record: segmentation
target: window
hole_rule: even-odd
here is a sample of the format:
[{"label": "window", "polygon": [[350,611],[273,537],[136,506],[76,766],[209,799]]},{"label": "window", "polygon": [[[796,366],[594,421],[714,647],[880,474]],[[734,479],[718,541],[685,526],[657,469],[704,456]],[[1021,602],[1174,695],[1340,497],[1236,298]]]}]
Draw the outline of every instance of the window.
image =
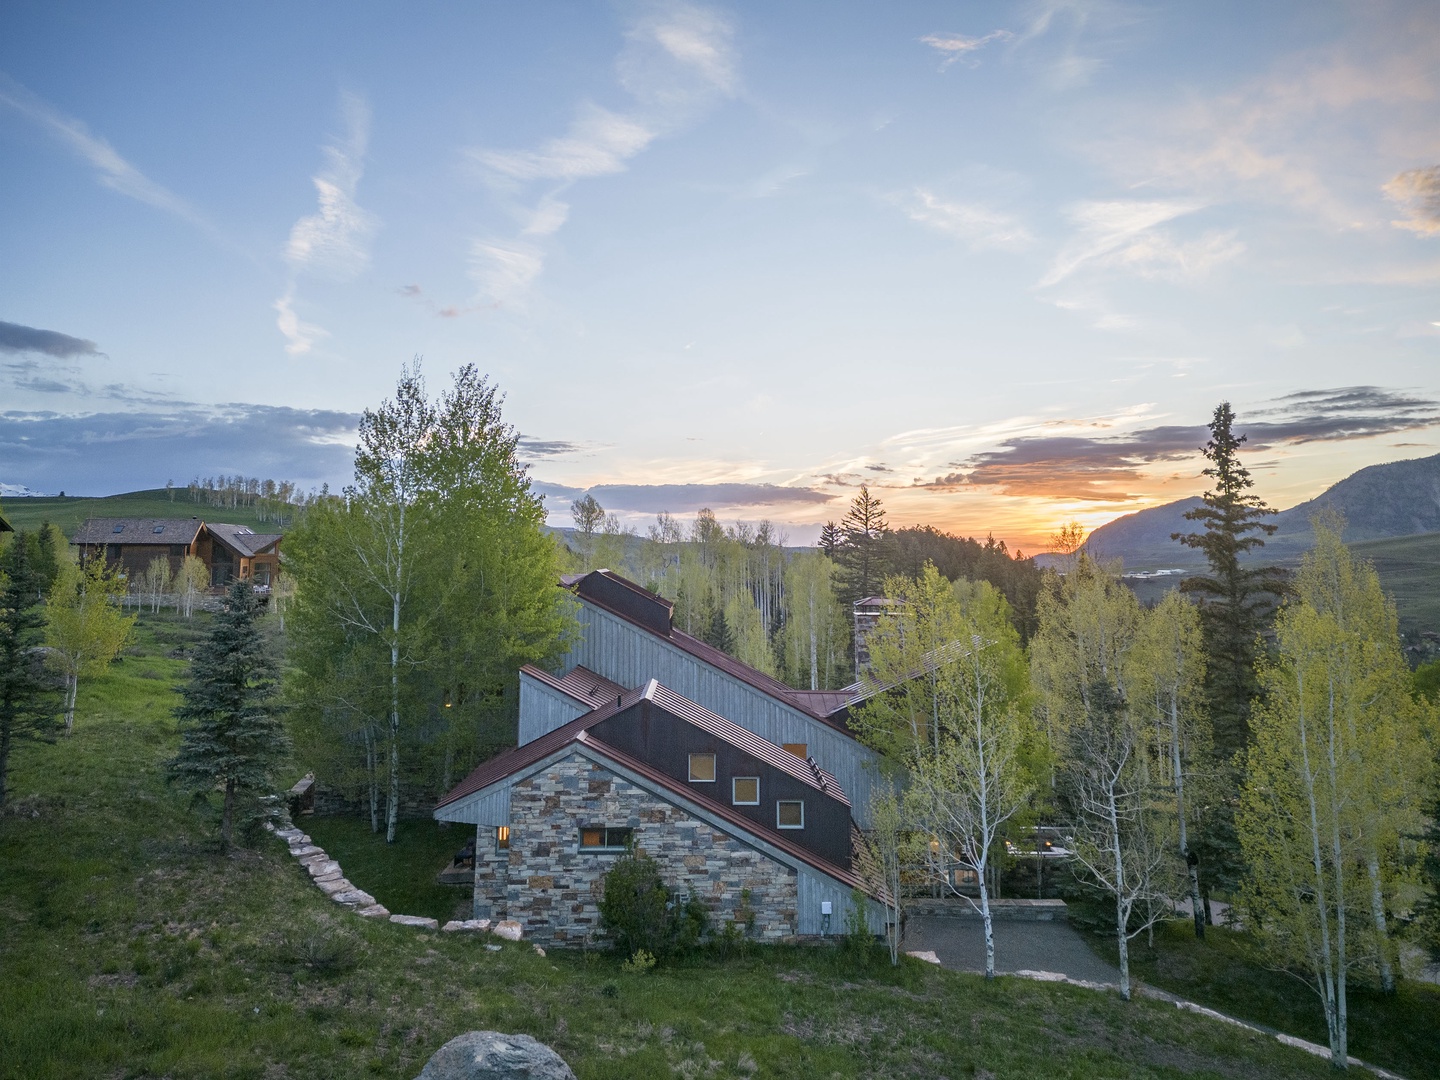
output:
[{"label": "window", "polygon": [[169,555],[173,557],[182,557],[186,555],[186,545],[182,544],[171,544],[169,547]]},{"label": "window", "polygon": [[159,535],[164,533],[165,529],[165,525],[160,525],[153,528],[153,534]]},{"label": "window", "polygon": [[509,850],[510,844],[510,826],[501,826],[496,828],[495,833],[495,845],[497,851]]},{"label": "window", "polygon": [[715,753],[691,753],[689,757],[689,782],[715,782],[716,778]]},{"label": "window", "polygon": [[804,743],[787,743],[783,745],[783,749],[802,759],[808,758],[808,745]]},{"label": "window", "polygon": [[777,801],[777,828],[782,829],[804,829],[804,801],[796,800],[794,801]]},{"label": "window", "polygon": [[732,801],[734,805],[759,805],[759,777],[734,777],[732,781]]},{"label": "window", "polygon": [[621,828],[597,826],[581,828],[579,847],[583,850],[626,850],[631,846],[633,839],[633,829],[627,827]]}]

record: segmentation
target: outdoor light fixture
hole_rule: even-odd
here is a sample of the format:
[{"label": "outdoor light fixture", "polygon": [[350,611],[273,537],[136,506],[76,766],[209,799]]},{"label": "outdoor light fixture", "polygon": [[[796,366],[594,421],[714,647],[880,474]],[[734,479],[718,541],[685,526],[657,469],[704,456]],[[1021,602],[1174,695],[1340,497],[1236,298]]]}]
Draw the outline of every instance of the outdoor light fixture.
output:
[{"label": "outdoor light fixture", "polygon": [[822,937],[828,935],[831,923],[832,911],[832,901],[821,901],[822,930]]}]

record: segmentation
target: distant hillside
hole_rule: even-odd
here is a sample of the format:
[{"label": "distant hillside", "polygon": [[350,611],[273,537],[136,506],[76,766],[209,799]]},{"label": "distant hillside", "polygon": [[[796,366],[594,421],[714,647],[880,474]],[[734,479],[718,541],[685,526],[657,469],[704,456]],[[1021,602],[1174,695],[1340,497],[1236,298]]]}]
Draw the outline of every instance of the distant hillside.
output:
[{"label": "distant hillside", "polygon": [[[1440,454],[1367,467],[1336,483],[1318,497],[1279,513],[1271,521],[1279,527],[1259,557],[1281,564],[1294,564],[1312,544],[1310,517],[1323,506],[1336,509],[1346,517],[1345,540],[1353,542],[1414,535],[1440,531]],[[1097,557],[1122,559],[1128,571],[1204,566],[1201,554],[1169,539],[1171,533],[1195,531],[1195,523],[1184,520],[1183,513],[1202,502],[1197,496],[1130,514],[1093,531],[1085,548]]]},{"label": "distant hillside", "polygon": [[126,517],[181,518],[198,517],[202,520],[248,526],[258,532],[284,531],[286,525],[271,520],[262,522],[253,508],[212,507],[203,502],[192,502],[185,489],[175,489],[173,502],[163,488],[100,497],[30,497],[5,499],[1,505],[4,516],[15,529],[33,530],[45,521],[57,524],[68,538],[89,517]]}]

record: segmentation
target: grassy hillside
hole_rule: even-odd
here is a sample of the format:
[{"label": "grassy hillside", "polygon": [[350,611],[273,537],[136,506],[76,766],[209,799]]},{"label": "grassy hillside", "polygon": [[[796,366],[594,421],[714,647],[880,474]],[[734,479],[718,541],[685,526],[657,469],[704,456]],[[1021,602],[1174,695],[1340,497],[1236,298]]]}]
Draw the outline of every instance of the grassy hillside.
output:
[{"label": "grassy hillside", "polygon": [[38,497],[9,499],[0,505],[0,511],[15,529],[33,530],[46,520],[58,525],[67,536],[71,536],[87,517],[128,517],[181,518],[198,517],[203,520],[248,526],[257,532],[284,531],[284,527],[260,521],[254,511],[245,507],[221,508],[191,501],[186,490],[175,490],[173,502],[163,488],[102,497]]},{"label": "grassy hillside", "polygon": [[1423,630],[1440,632],[1440,532],[1419,535],[1373,540],[1350,545],[1356,554],[1373,562],[1385,589],[1396,601],[1402,632],[1408,633]]},{"label": "grassy hillside", "polygon": [[[582,1079],[643,1076],[728,1077],[1320,1077],[1331,1075],[1325,1062],[1265,1039],[1155,1002],[1122,1003],[1115,995],[1004,978],[989,982],[908,960],[898,969],[831,949],[769,948],[727,958],[709,954],[646,974],[627,973],[608,955],[560,952],[541,958],[523,943],[488,952],[481,941],[362,920],[328,902],[273,839],[224,859],[216,855],[206,820],[163,782],[163,763],[174,751],[173,688],[192,629],[168,616],[143,617],[141,645],[82,690],[75,736],[51,745],[23,744],[14,756],[14,799],[0,826],[0,1078],[360,1076],[412,1078],[439,1044],[468,1029],[487,1028],[528,1033],[556,1047]],[[350,874],[383,898],[395,898],[384,876],[411,860],[407,875],[428,879],[451,844],[447,841],[391,850],[388,871],[356,863]],[[1382,1033],[1355,1037],[1356,1051],[1404,1070],[1413,1062],[1386,1057]]]}]

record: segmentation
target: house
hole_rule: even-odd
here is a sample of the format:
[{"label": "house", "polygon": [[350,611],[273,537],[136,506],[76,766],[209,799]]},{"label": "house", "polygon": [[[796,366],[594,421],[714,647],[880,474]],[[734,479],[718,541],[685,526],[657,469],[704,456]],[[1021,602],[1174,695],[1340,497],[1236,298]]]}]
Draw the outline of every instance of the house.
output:
[{"label": "house", "polygon": [[[655,859],[670,889],[705,901],[715,922],[740,921],[761,941],[842,932],[855,890],[868,891],[857,861],[858,831],[866,819],[874,753],[855,740],[844,719],[859,690],[808,692],[795,691],[672,626],[672,604],[606,569],[561,579],[573,597],[581,632],[554,674],[529,665],[521,669],[519,745],[484,763],[441,799],[433,816],[476,826],[474,904],[476,917],[517,918],[530,938],[552,944],[576,944],[598,933],[600,880],[621,854],[635,848]],[[882,905],[867,897],[863,911],[873,931],[885,927]]]},{"label": "house", "polygon": [[13,527],[5,520],[3,516],[0,516],[0,533],[10,532],[14,531]]},{"label": "house", "polygon": [[219,590],[235,579],[248,580],[258,587],[268,587],[279,572],[279,550],[282,534],[257,534],[245,526],[204,522],[195,516],[187,519],[91,518],[82,524],[71,540],[82,560],[102,555],[109,565],[137,581],[156,557],[167,557],[173,575],[187,556],[200,557],[210,575],[210,586]]}]

